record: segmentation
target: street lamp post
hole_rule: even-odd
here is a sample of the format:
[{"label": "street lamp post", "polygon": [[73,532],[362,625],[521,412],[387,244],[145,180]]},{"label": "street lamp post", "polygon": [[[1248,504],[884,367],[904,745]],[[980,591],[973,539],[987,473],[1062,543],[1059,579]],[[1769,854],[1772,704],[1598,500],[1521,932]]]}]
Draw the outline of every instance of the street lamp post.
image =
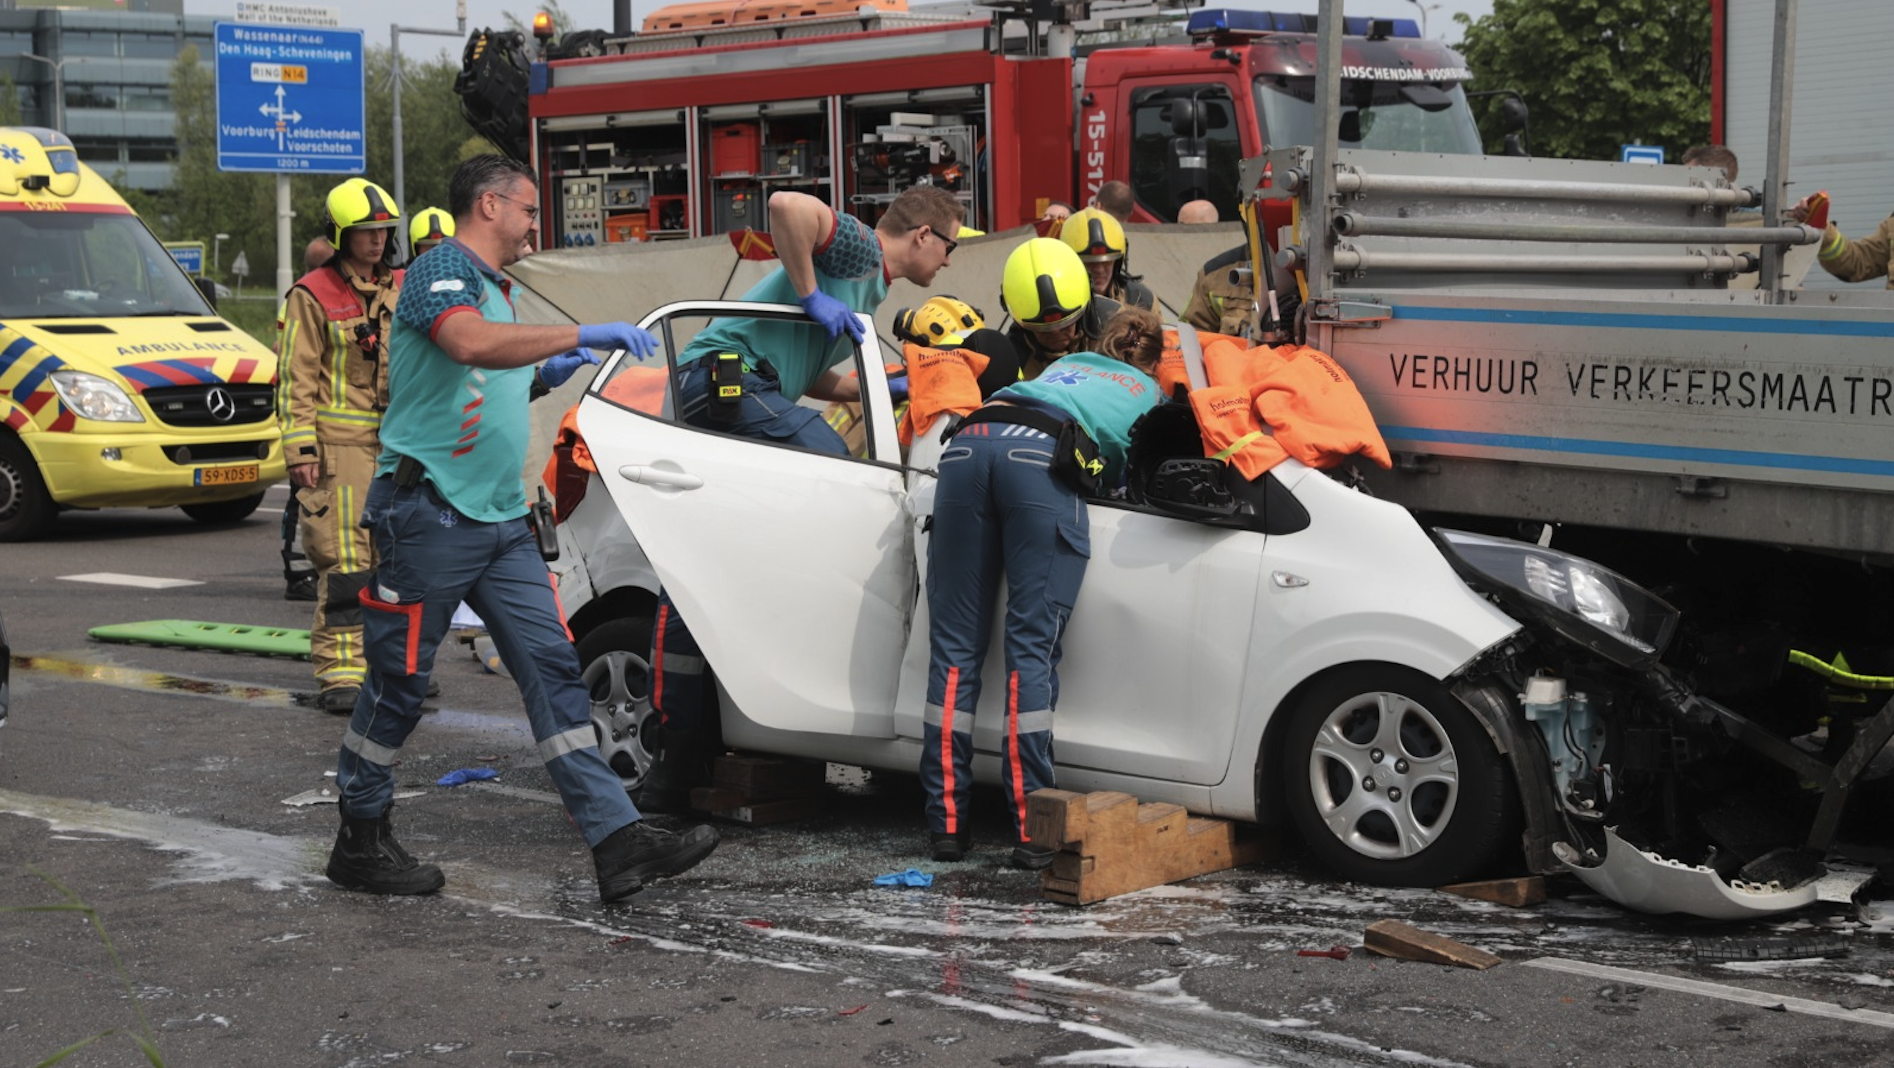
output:
[{"label": "street lamp post", "polygon": [[51,109],[51,124],[54,129],[63,132],[64,105],[63,96],[63,66],[67,59],[56,60],[30,53],[22,53],[21,58],[47,63],[53,70],[53,105]]},{"label": "street lamp post", "polygon": [[216,233],[214,237],[213,254],[213,279],[220,275],[220,259],[221,243],[231,237],[226,233]]},{"label": "street lamp post", "polygon": [[[457,0],[457,19],[458,27],[456,31],[401,26],[391,23],[392,134],[394,183],[393,193],[400,211],[412,213],[405,200],[405,155],[402,116],[402,56],[400,44],[401,33],[466,37],[466,0]],[[402,231],[398,227],[390,241],[399,249],[406,249]]]},{"label": "street lamp post", "polygon": [[1420,24],[1421,34],[1424,39],[1427,35],[1428,11],[1437,10],[1442,6],[1438,3],[1423,4],[1421,0],[1408,0],[1420,10]]}]

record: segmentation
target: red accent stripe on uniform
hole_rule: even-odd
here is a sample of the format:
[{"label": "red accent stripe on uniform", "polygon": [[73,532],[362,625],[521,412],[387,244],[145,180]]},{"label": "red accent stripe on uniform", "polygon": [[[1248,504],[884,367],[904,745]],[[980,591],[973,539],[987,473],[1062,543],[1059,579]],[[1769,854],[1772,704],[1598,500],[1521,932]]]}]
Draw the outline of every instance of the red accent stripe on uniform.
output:
[{"label": "red accent stripe on uniform", "polygon": [[433,320],[428,329],[429,340],[438,344],[438,335],[441,327],[445,320],[455,314],[464,312],[471,313],[477,312],[476,308],[466,305],[456,305],[445,310]]},{"label": "red accent stripe on uniform", "polygon": [[941,728],[940,757],[943,775],[943,795],[946,813],[945,818],[945,832],[951,834],[957,833],[957,802],[953,753],[953,722],[957,693],[959,668],[950,666],[946,679]]},{"label": "red accent stripe on uniform", "polygon": [[655,638],[651,671],[652,705],[660,712],[660,723],[664,723],[662,694],[664,673],[663,669],[665,628],[671,609],[667,604],[659,607],[656,623]]},{"label": "red accent stripe on uniform", "polygon": [[450,454],[450,458],[458,458],[472,451],[475,446],[472,443],[462,448],[454,450]]},{"label": "red accent stripe on uniform", "polygon": [[559,594],[558,585],[549,569],[546,577],[552,590],[556,610],[566,634],[568,641],[576,642],[569,627]]},{"label": "red accent stripe on uniform", "polygon": [[474,426],[481,421],[482,415],[477,413],[462,422],[459,429],[466,430]]},{"label": "red accent stripe on uniform", "polygon": [[393,604],[381,600],[375,596],[371,587],[366,586],[358,592],[358,600],[363,609],[404,616],[407,624],[404,657],[405,674],[412,675],[418,672],[418,653],[421,630],[422,601],[411,604]]},{"label": "red accent stripe on uniform", "polygon": [[1018,734],[1018,671],[1008,673],[1007,758],[1009,762],[1014,795],[1013,800],[1016,810],[1016,826],[1023,828],[1027,825],[1027,802],[1024,789],[1022,768],[1020,758]]},{"label": "red accent stripe on uniform", "polygon": [[478,430],[474,430],[467,433],[458,438],[456,444],[465,443],[473,440],[479,436]]},{"label": "red accent stripe on uniform", "polygon": [[[484,395],[474,399],[463,406],[463,413],[471,412],[483,405],[484,401]],[[464,426],[469,424],[463,423]]]}]

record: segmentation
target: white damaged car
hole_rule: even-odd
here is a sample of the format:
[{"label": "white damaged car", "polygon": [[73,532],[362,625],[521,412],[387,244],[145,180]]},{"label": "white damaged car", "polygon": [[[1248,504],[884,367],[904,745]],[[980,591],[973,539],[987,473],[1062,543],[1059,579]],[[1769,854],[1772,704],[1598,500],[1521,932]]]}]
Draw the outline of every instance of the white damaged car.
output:
[{"label": "white damaged car", "polygon": [[[1866,880],[1824,862],[1852,777],[1803,753],[1693,689],[1661,660],[1679,617],[1662,599],[1594,563],[1534,544],[1421,526],[1409,512],[1290,459],[1251,483],[1203,455],[1187,404],[1164,406],[1138,429],[1128,499],[1093,502],[1091,563],[1064,641],[1055,754],[1062,789],[1123,791],[1233,820],[1293,824],[1315,853],[1345,879],[1428,887],[1493,873],[1572,870],[1596,890],[1634,909],[1732,918],[1785,911]],[[879,348],[872,342],[855,359],[866,401],[862,456],[839,457],[697,429],[671,419],[668,365],[619,355],[605,364],[580,403],[578,425],[597,471],[562,529],[561,582],[595,699],[595,721],[605,753],[634,787],[654,752],[645,680],[652,594],[660,580],[686,616],[716,676],[727,746],[911,773],[919,766],[927,659],[927,606],[921,593],[942,427],[925,430],[903,457]],[[1740,785],[1753,800],[1773,789],[1811,813],[1785,841],[1736,843],[1705,816],[1735,767],[1769,769]],[[713,315],[802,318],[796,307],[712,302],[668,305],[645,320],[672,358]],[[1001,716],[977,717],[975,775],[997,782]],[[1004,659],[996,645],[987,662],[992,694]]]}]

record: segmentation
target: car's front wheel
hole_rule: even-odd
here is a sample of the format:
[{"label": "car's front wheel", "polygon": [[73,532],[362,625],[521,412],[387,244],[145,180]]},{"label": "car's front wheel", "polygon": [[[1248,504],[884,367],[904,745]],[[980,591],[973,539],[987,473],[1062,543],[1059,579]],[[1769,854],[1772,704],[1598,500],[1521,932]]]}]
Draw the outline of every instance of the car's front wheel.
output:
[{"label": "car's front wheel", "polygon": [[1313,685],[1295,704],[1280,764],[1293,818],[1313,852],[1346,879],[1382,885],[1437,886],[1482,875],[1511,838],[1519,803],[1509,767],[1473,714],[1436,681],[1406,669],[1377,665],[1342,671]]},{"label": "car's front wheel", "polygon": [[42,536],[50,530],[57,511],[32,455],[25,445],[9,433],[0,433],[0,542],[28,541]]},{"label": "car's front wheel", "polygon": [[585,635],[576,645],[584,682],[591,697],[591,715],[600,754],[620,777],[627,791],[640,789],[659,749],[658,719],[650,700],[650,670],[647,658],[650,646],[650,620],[624,618],[607,621]]}]

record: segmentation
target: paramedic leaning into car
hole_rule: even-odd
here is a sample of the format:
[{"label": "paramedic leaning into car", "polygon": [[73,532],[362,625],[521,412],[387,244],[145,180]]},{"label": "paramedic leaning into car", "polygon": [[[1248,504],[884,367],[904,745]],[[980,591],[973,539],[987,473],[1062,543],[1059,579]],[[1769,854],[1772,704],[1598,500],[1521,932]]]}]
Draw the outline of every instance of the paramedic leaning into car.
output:
[{"label": "paramedic leaning into car", "polygon": [[[1852,240],[1844,236],[1832,222],[1828,225],[1818,251],[1817,261],[1831,275],[1849,282],[1867,281],[1885,275],[1887,288],[1894,289],[1894,216],[1882,221],[1873,234]],[[1806,220],[1809,209],[1809,198],[1805,198],[1787,211],[1790,218],[1798,222]]]},{"label": "paramedic leaning into car", "polygon": [[599,361],[590,350],[626,349],[641,359],[654,354],[656,342],[647,332],[625,323],[577,326],[516,324],[509,280],[499,269],[517,261],[539,218],[538,193],[531,169],[504,157],[486,154],[460,164],[448,186],[457,234],[415,261],[389,344],[388,403],[379,455],[364,511],[381,557],[362,597],[371,670],[337,757],[341,827],[325,873],[337,886],[381,894],[428,893],[444,884],[440,868],[415,860],[394,840],[390,819],[396,762],[420,715],[427,673],[462,599],[479,613],[520,691],[538,751],[571,821],[592,850],[601,900],[608,903],[640,890],[647,880],[686,871],[714,850],[718,835],[706,826],[678,835],[648,827],[597,749],[586,686],[530,521],[521,476],[529,434],[527,406],[534,385],[558,386],[582,365]]},{"label": "paramedic leaning into car", "polygon": [[[968,847],[973,725],[994,606],[1003,577],[1006,588],[1002,779],[1016,839],[1010,862],[1036,870],[1050,864],[1056,847],[1027,839],[1027,795],[1053,786],[1052,731],[1062,631],[1076,601],[1089,555],[1089,520],[1082,488],[1087,472],[1102,487],[1120,479],[1132,423],[1161,399],[1154,375],[1162,347],[1161,325],[1152,313],[1127,308],[1110,322],[1099,345],[1108,355],[1088,352],[1065,356],[1037,379],[1003,388],[966,420],[940,457],[926,584],[930,621],[930,658],[921,763],[931,854],[938,861],[961,860]],[[1009,256],[1006,273],[1043,292],[1055,291],[1060,272],[1084,270],[1073,252],[1055,240],[1035,238]]]},{"label": "paramedic leaning into car", "polygon": [[326,201],[335,255],[297,280],[284,301],[279,409],[283,422],[283,446],[298,504],[303,549],[318,573],[310,652],[322,710],[342,715],[352,711],[365,674],[358,594],[376,559],[368,534],[359,527],[361,499],[371,479],[379,445],[378,432],[387,396],[386,344],[403,275],[387,266],[392,229],[401,222],[398,207],[382,187],[355,177],[331,189]]},{"label": "paramedic leaning into car", "polygon": [[[950,192],[935,186],[915,186],[899,194],[873,228],[853,216],[836,213],[824,200],[791,191],[776,191],[769,200],[770,231],[781,266],[744,294],[742,300],[801,305],[815,324],[744,318],[719,320],[698,334],[678,357],[678,409],[682,420],[694,426],[846,456],[847,446],[817,410],[795,404],[804,394],[826,400],[859,401],[859,381],[833,371],[864,337],[855,315],[873,313],[886,296],[891,279],[904,279],[926,288],[950,261],[966,208]],[[690,787],[700,778],[709,695],[703,657],[668,596],[661,595],[652,651],[653,703],[664,723],[664,744],[639,793],[640,806],[660,813],[686,810]]]}]

